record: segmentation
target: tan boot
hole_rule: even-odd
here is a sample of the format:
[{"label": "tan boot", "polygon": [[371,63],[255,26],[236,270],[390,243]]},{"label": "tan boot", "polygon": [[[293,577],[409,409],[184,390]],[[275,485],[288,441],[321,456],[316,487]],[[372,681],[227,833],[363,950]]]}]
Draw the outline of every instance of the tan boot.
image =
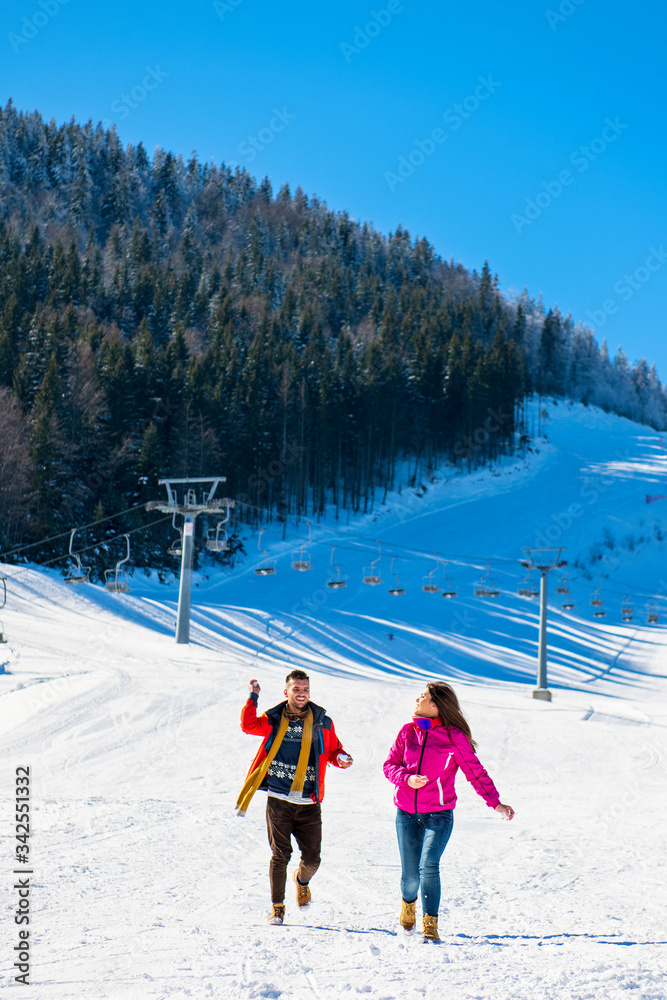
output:
[{"label": "tan boot", "polygon": [[422,933],[424,942],[440,943],[441,939],[438,934],[437,917],[424,914],[423,917],[423,929]]},{"label": "tan boot", "polygon": [[283,925],[285,914],[285,905],[283,904],[273,903],[271,914],[268,920],[268,923],[274,925]]},{"label": "tan boot", "polygon": [[296,887],[296,900],[299,907],[307,906],[311,901],[311,892],[308,884],[303,885],[299,881],[297,876],[299,872],[295,871],[293,875],[293,879]]},{"label": "tan boot", "polygon": [[407,931],[411,931],[414,930],[416,920],[415,913],[415,902],[409,903],[402,899],[400,917],[399,921],[401,927]]}]

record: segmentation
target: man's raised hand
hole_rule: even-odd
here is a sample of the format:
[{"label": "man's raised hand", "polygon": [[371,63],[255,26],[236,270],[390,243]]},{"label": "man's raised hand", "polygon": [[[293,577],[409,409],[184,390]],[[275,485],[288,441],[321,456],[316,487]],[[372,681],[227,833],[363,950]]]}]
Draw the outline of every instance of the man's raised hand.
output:
[{"label": "man's raised hand", "polygon": [[252,679],[249,683],[249,691],[251,694],[255,694],[259,695],[261,690],[259,683],[256,679]]}]

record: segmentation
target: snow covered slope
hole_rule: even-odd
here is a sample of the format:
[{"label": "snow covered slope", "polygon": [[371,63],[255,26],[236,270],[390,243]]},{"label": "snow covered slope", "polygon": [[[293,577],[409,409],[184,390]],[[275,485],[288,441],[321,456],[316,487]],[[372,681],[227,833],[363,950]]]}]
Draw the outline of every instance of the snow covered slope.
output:
[{"label": "snow covered slope", "polygon": [[[463,475],[444,471],[425,491],[404,489],[389,504],[347,525],[330,521],[313,527],[310,573],[290,569],[291,554],[308,540],[308,527],[289,526],[287,539],[265,532],[261,546],[277,561],[275,576],[258,578],[257,536],[247,538],[248,559],[226,574],[208,568],[196,577],[191,646],[177,646],[173,639],[176,588],[134,576],[132,595],[111,596],[97,587],[68,588],[54,573],[7,566],[9,601],[1,613],[9,643],[0,647],[0,729],[4,764],[5,914],[1,936],[5,985],[13,983],[16,902],[12,806],[15,768],[28,764],[32,780],[31,984],[23,996],[62,998],[396,998],[442,996],[531,1000],[664,1000],[667,995],[664,864],[667,642],[664,613],[658,624],[646,623],[651,598],[665,611],[665,541],[662,541],[661,503],[645,505],[645,495],[666,492],[667,455],[658,435],[630,422],[578,406],[548,405],[547,440],[523,460],[507,460],[495,470]],[[454,681],[478,741],[480,757],[517,815],[510,825],[486,807],[462,778],[452,839],[442,861],[444,943],[439,949],[397,933],[399,869],[391,788],[381,774],[381,764],[426,677],[444,676]],[[299,913],[288,892],[288,923],[283,928],[267,927],[268,855],[262,800],[258,794],[243,820],[232,809],[258,741],[239,732],[238,717],[252,675],[262,683],[261,706],[274,705],[281,697],[286,670],[299,664],[310,671],[313,700],[327,707],[355,764],[351,771],[330,770],[324,807],[323,866],[313,882],[313,904]],[[570,591],[576,607],[565,612],[555,591],[560,574],[551,574],[549,679],[552,703],[533,700],[538,603],[518,596],[523,548],[547,543],[566,547]],[[501,596],[493,601],[473,595],[488,562]],[[441,589],[448,578],[458,597],[449,601],[421,589],[432,568]],[[607,618],[595,620],[588,600],[601,582]],[[347,588],[332,591],[330,559],[347,576]],[[622,623],[619,607],[632,586],[632,623]],[[373,588],[361,582],[382,547]],[[395,573],[407,592],[389,596]]]}]

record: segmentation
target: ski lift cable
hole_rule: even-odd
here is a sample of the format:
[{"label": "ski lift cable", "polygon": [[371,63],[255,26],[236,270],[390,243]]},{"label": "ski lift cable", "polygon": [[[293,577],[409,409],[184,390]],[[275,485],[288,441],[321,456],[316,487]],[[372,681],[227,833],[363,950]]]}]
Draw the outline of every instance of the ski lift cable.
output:
[{"label": "ski lift cable", "polygon": [[[436,559],[446,560],[462,567],[484,571],[489,575],[492,566],[502,573],[506,567],[514,567],[523,560],[501,557],[485,558],[481,556],[431,552],[427,550],[421,550],[391,542],[383,542],[388,557],[396,557],[408,562],[421,562]],[[327,525],[321,524],[317,526],[323,531],[352,542],[351,546],[343,544],[337,540],[334,547],[343,551],[354,552],[365,551],[374,552],[377,541],[363,536],[333,528]],[[632,587],[635,602],[641,598],[658,601],[667,600],[667,594],[663,595],[647,591],[640,591]],[[622,596],[626,594],[631,584],[621,584],[623,591],[610,590],[605,583],[605,592],[609,595],[616,594]],[[591,584],[588,580],[580,576],[568,576],[569,583]],[[396,555],[395,549],[402,549],[404,554]],[[259,511],[265,511],[265,508],[253,508]],[[317,539],[314,544],[319,544]]]},{"label": "ski lift cable", "polygon": [[[481,569],[488,564],[515,566],[518,559],[496,556],[490,558],[476,555],[440,552],[439,559],[454,562],[460,560],[462,565],[468,565],[476,569]],[[358,539],[360,544],[354,548],[348,547],[336,542],[336,546],[353,552],[361,546],[366,546],[369,551],[374,551],[378,541],[365,536],[335,528],[320,522],[318,526],[321,531],[328,532],[344,539]],[[382,542],[390,550],[401,550],[408,554],[399,556],[403,559],[408,559],[412,557],[416,560],[431,559],[436,558],[433,551],[423,550],[393,542]],[[244,507],[263,513],[267,513],[267,509],[243,503]],[[302,537],[297,535],[296,539]]]},{"label": "ski lift cable", "polygon": [[[635,604],[639,598],[645,598],[651,600],[667,600],[667,593],[658,593],[654,591],[641,590],[630,584],[624,584],[620,581],[611,578],[607,578],[604,585],[604,590],[607,595],[625,597],[631,589]],[[583,586],[591,587],[591,581],[584,576],[580,575],[575,577],[569,577],[570,583],[578,583]],[[620,585],[620,589],[616,589],[608,586],[609,582]]]},{"label": "ski lift cable", "polygon": [[92,527],[123,516],[140,509],[145,509],[145,504],[140,504],[119,512],[113,513],[108,516],[92,522],[71,528],[59,534],[41,539],[35,542],[20,546],[0,552],[0,561],[6,556],[15,554],[34,547],[69,536],[72,530],[81,531],[89,527]]},{"label": "ski lift cable", "polygon": [[[75,556],[100,547],[103,544],[110,544],[120,538],[146,530],[171,518],[171,515],[167,515],[155,520],[146,525],[132,529],[126,532],[120,532],[114,536],[101,542],[94,543],[85,547],[72,551],[71,555]],[[70,552],[53,558],[44,562],[35,564],[36,568],[47,568],[59,562],[64,559],[70,558]],[[7,574],[6,580],[15,579],[32,568],[28,566],[20,567],[15,573]],[[65,534],[71,535],[71,531]],[[93,522],[96,524],[102,522]]]},{"label": "ski lift cable", "polygon": [[[431,561],[435,558],[449,561],[463,567],[488,572],[493,567],[502,573],[505,567],[515,567],[521,560],[498,557],[487,559],[477,556],[443,553],[435,554],[426,550],[421,550],[391,542],[384,542],[388,556],[395,557],[395,549],[402,549],[404,553],[396,556],[403,561],[416,562]],[[374,551],[378,541],[319,524],[321,529],[344,539],[352,540],[352,545],[346,545],[337,540],[334,548],[350,552],[357,552],[361,549],[370,552]],[[660,600],[667,600],[667,594],[663,595],[648,591],[641,591],[632,586],[635,602],[640,598]],[[620,584],[622,591],[611,589],[605,583],[605,594],[624,596],[631,587],[630,583],[612,580],[611,582]],[[583,576],[570,576],[568,578],[569,583],[590,584]]]}]

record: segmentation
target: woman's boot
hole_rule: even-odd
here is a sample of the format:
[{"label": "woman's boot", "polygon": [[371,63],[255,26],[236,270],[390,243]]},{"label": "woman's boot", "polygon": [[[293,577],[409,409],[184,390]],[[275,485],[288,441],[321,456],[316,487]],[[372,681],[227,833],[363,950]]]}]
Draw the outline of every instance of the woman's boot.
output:
[{"label": "woman's boot", "polygon": [[402,899],[400,919],[400,926],[407,931],[411,931],[414,930],[416,920],[415,913],[415,902],[409,903]]},{"label": "woman's boot", "polygon": [[441,941],[438,933],[437,916],[432,916],[424,914],[423,917],[423,929],[422,933],[424,942],[430,941],[434,943],[440,943]]}]

